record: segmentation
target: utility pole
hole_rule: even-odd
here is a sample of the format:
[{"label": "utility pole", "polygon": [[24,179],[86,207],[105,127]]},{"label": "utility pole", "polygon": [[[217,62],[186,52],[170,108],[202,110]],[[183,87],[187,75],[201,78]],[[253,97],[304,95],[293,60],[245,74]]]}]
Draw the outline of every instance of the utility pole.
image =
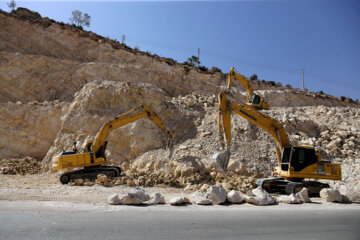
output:
[{"label": "utility pole", "polygon": [[125,34],[123,34],[122,37],[122,44],[124,44],[125,40]]},{"label": "utility pole", "polygon": [[198,60],[200,63],[200,48],[198,48]]},{"label": "utility pole", "polygon": [[304,69],[302,69],[302,86],[303,92],[305,90],[304,83]]}]

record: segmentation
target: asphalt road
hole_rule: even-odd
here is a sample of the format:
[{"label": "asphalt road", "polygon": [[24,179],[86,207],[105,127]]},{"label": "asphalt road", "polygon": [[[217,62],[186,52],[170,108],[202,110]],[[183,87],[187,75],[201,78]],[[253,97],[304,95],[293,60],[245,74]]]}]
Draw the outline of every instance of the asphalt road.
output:
[{"label": "asphalt road", "polygon": [[163,206],[144,206],[140,207],[122,206],[114,206],[83,204],[36,202],[16,202],[0,201],[0,239],[135,239],[231,239],[303,239],[339,239],[343,240],[352,239],[360,239],[360,205],[352,207],[339,205],[323,206],[315,204],[306,206],[278,206],[262,207],[246,205],[228,206],[185,206],[181,207]]}]

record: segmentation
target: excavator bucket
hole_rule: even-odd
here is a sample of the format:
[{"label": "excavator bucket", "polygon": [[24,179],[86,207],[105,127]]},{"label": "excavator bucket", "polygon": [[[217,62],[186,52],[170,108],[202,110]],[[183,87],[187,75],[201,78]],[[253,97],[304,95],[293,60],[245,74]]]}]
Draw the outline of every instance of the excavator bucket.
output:
[{"label": "excavator bucket", "polygon": [[222,171],[227,172],[227,169],[230,158],[230,153],[227,149],[226,151],[215,153],[212,157],[212,165],[219,170],[224,170]]}]

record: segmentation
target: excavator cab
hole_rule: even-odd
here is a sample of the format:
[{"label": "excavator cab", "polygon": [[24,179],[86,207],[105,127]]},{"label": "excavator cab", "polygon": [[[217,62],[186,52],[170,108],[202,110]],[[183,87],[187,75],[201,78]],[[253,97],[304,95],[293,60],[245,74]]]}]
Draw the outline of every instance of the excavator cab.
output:
[{"label": "excavator cab", "polygon": [[281,165],[281,170],[284,171],[288,171],[291,166],[294,172],[299,172],[305,168],[309,166],[318,162],[318,158],[317,156],[314,148],[296,147],[284,147],[283,155]]},{"label": "excavator cab", "polygon": [[249,99],[248,102],[245,103],[250,106],[251,106],[256,109],[260,110],[264,109],[265,110],[269,110],[270,106],[266,102],[265,103],[263,99],[260,95],[252,94],[251,94]]},{"label": "excavator cab", "polygon": [[282,156],[279,176],[284,178],[293,179],[313,178],[318,179],[322,179],[341,180],[341,169],[339,164],[331,163],[331,161],[325,161],[327,160],[320,161],[319,156],[314,148],[309,146],[290,146],[284,148]]}]

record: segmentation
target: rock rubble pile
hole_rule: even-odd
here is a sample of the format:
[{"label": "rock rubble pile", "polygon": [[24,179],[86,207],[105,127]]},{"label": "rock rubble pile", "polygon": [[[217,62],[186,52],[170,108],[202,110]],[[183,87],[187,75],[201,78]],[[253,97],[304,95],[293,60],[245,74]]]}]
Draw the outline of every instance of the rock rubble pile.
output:
[{"label": "rock rubble pile", "polygon": [[38,160],[34,158],[28,157],[20,159],[4,159],[0,160],[0,174],[9,174],[13,175],[18,174],[24,175],[27,174],[36,174],[40,172],[41,170],[41,161]]}]

